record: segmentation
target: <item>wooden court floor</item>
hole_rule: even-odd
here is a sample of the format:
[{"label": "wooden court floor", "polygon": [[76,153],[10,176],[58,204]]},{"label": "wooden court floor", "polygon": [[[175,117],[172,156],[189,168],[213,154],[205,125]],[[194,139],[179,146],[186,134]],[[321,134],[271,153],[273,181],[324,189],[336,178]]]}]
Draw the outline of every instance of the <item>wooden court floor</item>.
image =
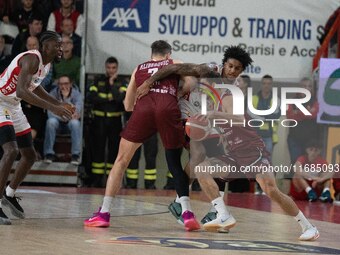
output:
[{"label": "wooden court floor", "polygon": [[[229,194],[228,201],[232,213],[237,220],[237,225],[227,234],[210,233],[202,231],[192,232],[185,232],[182,226],[178,224],[168,211],[167,206],[173,200],[174,192],[164,191],[140,191],[122,190],[115,202],[111,217],[111,228],[83,228],[83,220],[92,214],[101,203],[103,189],[51,188],[24,187],[19,190],[19,195],[23,197],[21,203],[26,213],[26,220],[13,219],[11,226],[0,226],[0,255],[39,254],[141,254],[186,254],[190,255],[203,254],[207,255],[214,254],[269,254],[340,254],[340,206],[327,204],[302,202],[299,206],[318,228],[322,236],[315,242],[301,242],[296,239],[300,233],[300,228],[294,219],[283,214],[277,206],[272,204],[266,196],[256,196],[252,194]],[[210,206],[201,192],[194,192],[192,204],[199,220],[203,217]]]}]

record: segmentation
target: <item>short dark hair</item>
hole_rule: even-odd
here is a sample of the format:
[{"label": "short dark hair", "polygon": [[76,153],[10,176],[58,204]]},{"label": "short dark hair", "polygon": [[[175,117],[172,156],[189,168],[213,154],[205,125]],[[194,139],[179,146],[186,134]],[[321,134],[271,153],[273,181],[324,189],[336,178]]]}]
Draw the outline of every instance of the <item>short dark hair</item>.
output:
[{"label": "short dark hair", "polygon": [[118,58],[116,58],[112,56],[110,57],[108,57],[105,62],[105,64],[115,64],[119,65],[119,63],[117,59]]},{"label": "short dark hair", "polygon": [[247,83],[248,87],[251,87],[251,80],[250,76],[243,74],[244,75],[240,75],[240,79],[241,78]]},{"label": "short dark hair", "polygon": [[28,20],[28,24],[32,24],[34,20],[43,21],[42,17],[36,13],[32,13],[29,17]]},{"label": "short dark hair", "polygon": [[269,79],[273,80],[273,77],[271,75],[267,74],[263,76],[261,80],[265,79]]},{"label": "short dark hair", "polygon": [[39,41],[41,46],[44,42],[48,41],[53,40],[54,40],[58,41],[62,39],[61,38],[59,34],[53,31],[47,31],[43,32],[40,36]]},{"label": "short dark hair", "polygon": [[321,149],[322,147],[322,146],[319,140],[315,139],[313,139],[309,141],[306,143],[305,149],[310,148],[316,148]]},{"label": "short dark hair", "polygon": [[253,61],[249,54],[243,49],[239,46],[230,46],[225,50],[224,55],[222,61],[223,66],[228,60],[228,59],[232,58],[237,60],[240,61],[244,69],[250,65]]},{"label": "short dark hair", "polygon": [[65,74],[62,74],[58,76],[58,82],[59,84],[59,79],[63,77],[69,78],[68,79],[69,81],[72,85],[73,81],[73,80],[69,75]]},{"label": "short dark hair", "polygon": [[167,42],[163,40],[158,40],[154,42],[153,42],[151,46],[152,54],[161,55],[165,55],[169,53],[171,53],[172,49],[171,45]]}]

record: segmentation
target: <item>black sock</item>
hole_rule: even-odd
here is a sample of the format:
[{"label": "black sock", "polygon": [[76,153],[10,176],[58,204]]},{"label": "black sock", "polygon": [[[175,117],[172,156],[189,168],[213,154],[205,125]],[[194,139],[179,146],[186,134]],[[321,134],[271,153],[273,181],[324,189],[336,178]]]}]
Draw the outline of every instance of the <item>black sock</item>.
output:
[{"label": "black sock", "polygon": [[185,196],[189,196],[189,179],[185,172],[184,171],[181,164],[181,149],[179,148],[177,149],[166,149],[165,152],[167,162],[169,170],[174,178],[176,191],[179,197]]},{"label": "black sock", "polygon": [[214,179],[217,184],[219,188],[219,192],[220,191],[224,192],[225,191],[226,181],[223,180],[219,178],[216,178]]}]

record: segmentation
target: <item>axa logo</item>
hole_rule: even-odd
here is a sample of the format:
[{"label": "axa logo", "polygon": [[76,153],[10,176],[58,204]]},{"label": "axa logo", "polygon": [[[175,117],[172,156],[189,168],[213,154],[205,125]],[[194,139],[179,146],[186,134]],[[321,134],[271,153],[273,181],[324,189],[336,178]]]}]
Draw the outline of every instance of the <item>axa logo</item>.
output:
[{"label": "axa logo", "polygon": [[135,32],[149,32],[150,3],[150,0],[114,0],[116,1],[108,0],[103,0],[102,5],[102,20],[101,29],[105,31]]}]

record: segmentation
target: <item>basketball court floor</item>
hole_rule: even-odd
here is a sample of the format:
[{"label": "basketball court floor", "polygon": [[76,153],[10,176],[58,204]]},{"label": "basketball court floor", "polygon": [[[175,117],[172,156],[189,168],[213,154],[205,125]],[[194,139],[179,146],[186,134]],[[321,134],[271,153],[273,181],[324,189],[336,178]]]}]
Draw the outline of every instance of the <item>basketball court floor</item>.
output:
[{"label": "basketball court floor", "polygon": [[[0,255],[39,254],[136,254],[140,255],[145,254],[186,254],[190,255],[203,254],[207,255],[214,254],[269,254],[340,254],[340,206],[319,203],[299,202],[298,205],[318,228],[321,235],[316,242],[301,242],[297,240],[300,233],[300,228],[293,218],[284,215],[278,206],[274,204],[264,195],[258,196],[251,194],[229,194],[228,201],[232,213],[237,220],[237,225],[227,234],[210,233],[202,231],[192,232],[185,232],[183,226],[179,225],[168,211],[167,206],[173,200],[175,193],[171,191],[122,190],[116,201],[111,214],[111,228],[83,228],[83,220],[92,214],[102,202],[103,189],[28,187],[23,187],[17,192],[22,198],[21,202],[26,214],[26,220],[13,219],[11,226],[0,226]],[[199,192],[193,192],[193,199],[192,204],[199,220],[203,217],[210,206],[203,194]]]}]

